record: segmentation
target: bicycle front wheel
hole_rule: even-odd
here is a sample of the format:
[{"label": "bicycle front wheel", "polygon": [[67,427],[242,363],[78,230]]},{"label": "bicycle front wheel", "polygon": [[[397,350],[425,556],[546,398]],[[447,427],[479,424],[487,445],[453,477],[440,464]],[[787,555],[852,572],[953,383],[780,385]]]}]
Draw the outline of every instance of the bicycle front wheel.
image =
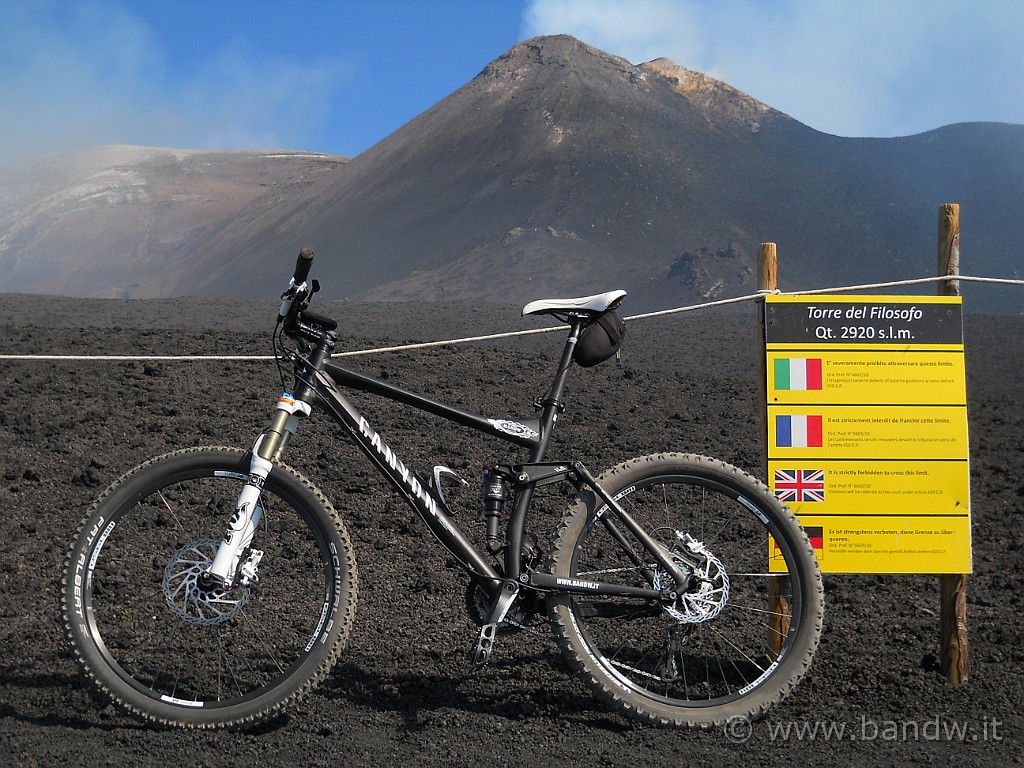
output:
[{"label": "bicycle front wheel", "polygon": [[[671,601],[583,594],[560,594],[549,597],[555,635],[571,668],[601,697],[633,717],[663,725],[700,728],[723,727],[734,719],[753,720],[787,695],[807,671],[820,636],[823,612],[823,590],[818,566],[807,537],[790,511],[761,482],[726,463],[695,455],[663,454],[635,458],[606,472],[597,480],[682,571],[692,573],[690,587]],[[562,520],[552,549],[551,574],[578,583],[600,583],[671,591],[674,580],[629,532],[622,519],[594,495],[586,492]]]},{"label": "bicycle front wheel", "polygon": [[263,551],[256,567],[259,579],[227,591],[204,588],[198,578],[212,561],[249,472],[248,453],[231,448],[197,448],[176,452],[148,461],[114,483],[92,507],[69,550],[64,574],[63,605],[66,628],[77,658],[97,687],[117,704],[140,718],[164,724],[188,727],[227,727],[256,723],[278,713],[303,695],[325,676],[342,650],[353,620],[357,588],[355,560],[348,535],[326,498],[304,477],[287,466],[276,463],[261,492],[262,518],[249,552]]}]

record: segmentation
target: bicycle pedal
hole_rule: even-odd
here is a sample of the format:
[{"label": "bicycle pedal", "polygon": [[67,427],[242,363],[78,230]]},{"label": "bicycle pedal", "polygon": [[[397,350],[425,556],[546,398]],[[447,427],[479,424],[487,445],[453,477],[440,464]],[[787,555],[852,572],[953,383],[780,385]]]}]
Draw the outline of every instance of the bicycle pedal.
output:
[{"label": "bicycle pedal", "polygon": [[472,659],[473,666],[481,666],[487,663],[490,657],[492,652],[497,631],[497,624],[493,623],[485,624],[481,627],[477,642]]}]

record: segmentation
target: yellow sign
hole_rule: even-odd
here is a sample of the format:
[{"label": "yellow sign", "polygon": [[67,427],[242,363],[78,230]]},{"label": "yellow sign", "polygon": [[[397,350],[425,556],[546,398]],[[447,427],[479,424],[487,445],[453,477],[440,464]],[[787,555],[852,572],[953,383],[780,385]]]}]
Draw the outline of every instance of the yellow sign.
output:
[{"label": "yellow sign", "polygon": [[[967,417],[960,297],[768,296],[765,305],[767,436],[769,481],[776,494],[794,511],[809,534],[823,571],[853,573],[967,573],[971,567]],[[785,570],[772,541],[768,542],[770,570]]]},{"label": "yellow sign", "polygon": [[963,461],[881,461],[859,462],[828,460],[808,461],[774,460],[769,463],[769,472],[773,477],[775,492],[784,498],[792,511],[800,517],[822,517],[830,515],[856,516],[876,513],[881,502],[890,503],[898,499],[900,516],[936,515],[957,516],[966,513],[969,497],[969,479],[967,463]]}]

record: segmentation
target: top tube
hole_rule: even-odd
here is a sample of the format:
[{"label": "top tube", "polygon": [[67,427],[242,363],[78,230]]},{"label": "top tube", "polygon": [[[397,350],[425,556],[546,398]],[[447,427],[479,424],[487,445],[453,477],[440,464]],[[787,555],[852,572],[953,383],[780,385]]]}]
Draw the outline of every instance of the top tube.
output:
[{"label": "top tube", "polygon": [[492,418],[468,412],[394,385],[351,370],[329,361],[324,364],[324,371],[333,381],[342,386],[380,396],[407,405],[534,451],[541,443],[541,423],[539,419]]}]

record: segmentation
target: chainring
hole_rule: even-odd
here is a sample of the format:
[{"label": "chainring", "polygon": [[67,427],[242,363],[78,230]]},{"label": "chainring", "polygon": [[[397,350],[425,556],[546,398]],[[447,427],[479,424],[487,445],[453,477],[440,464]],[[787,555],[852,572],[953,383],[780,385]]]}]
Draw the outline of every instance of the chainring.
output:
[{"label": "chainring", "polygon": [[[506,615],[505,620],[498,624],[497,631],[499,635],[506,635],[531,628],[531,624],[536,617],[544,612],[544,605],[527,607],[528,603],[536,600],[537,596],[535,592],[527,592],[525,596],[521,593]],[[470,583],[467,588],[465,596],[465,606],[470,617],[476,626],[484,626],[491,608],[490,601],[485,592],[476,584]]]}]

